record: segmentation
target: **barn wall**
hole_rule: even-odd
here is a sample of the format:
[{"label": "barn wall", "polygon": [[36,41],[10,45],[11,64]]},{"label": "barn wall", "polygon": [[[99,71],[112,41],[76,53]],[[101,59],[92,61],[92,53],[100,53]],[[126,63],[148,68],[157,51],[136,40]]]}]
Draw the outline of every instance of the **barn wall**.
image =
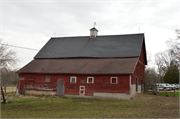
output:
[{"label": "barn wall", "polygon": [[135,93],[136,93],[136,77],[138,80],[138,91],[137,92],[140,93],[141,93],[141,85],[145,84],[144,83],[144,76],[145,66],[141,63],[143,62],[138,61],[138,63],[137,64],[134,72],[131,76],[131,96]]},{"label": "barn wall", "polygon": [[[96,76],[90,75],[61,75],[55,74],[51,75],[39,74],[19,74],[19,78],[24,79],[26,83],[27,90],[44,90],[44,89],[52,91],[56,91],[55,89],[57,84],[57,80],[59,79],[63,79],[64,81],[64,85],[65,95],[79,95],[79,86],[85,86],[85,95],[88,96],[93,96],[94,92],[99,93],[105,93],[103,92],[110,93],[130,93],[129,88],[129,75],[94,75]],[[118,83],[116,84],[111,84],[110,82],[110,78],[113,77],[118,77]],[[92,84],[88,84],[87,81],[87,77],[94,77],[94,83]],[[70,83],[70,77],[72,76],[76,76],[77,78],[77,82],[75,83]],[[46,76],[49,76],[50,78],[50,82],[45,82]]]},{"label": "barn wall", "polygon": [[145,52],[145,47],[144,40],[141,48],[141,53],[140,54],[139,61],[142,62],[145,66],[146,62],[146,57],[145,59],[146,52],[145,54],[146,50]]},{"label": "barn wall", "polygon": [[141,53],[137,64],[134,72],[132,75],[132,79],[131,83],[134,84],[136,84],[136,78],[138,78],[138,85],[140,85],[144,83],[144,78],[145,66],[146,62],[145,55],[146,55],[145,50],[145,45],[143,40],[142,48],[141,49]]},{"label": "barn wall", "polygon": [[[136,78],[138,78],[138,85],[142,85],[140,84],[144,82],[144,75],[145,67],[142,63],[138,61],[137,65],[134,72],[131,76],[132,77],[131,82],[131,84],[136,84]],[[141,82],[141,80],[142,80],[142,81]]]}]

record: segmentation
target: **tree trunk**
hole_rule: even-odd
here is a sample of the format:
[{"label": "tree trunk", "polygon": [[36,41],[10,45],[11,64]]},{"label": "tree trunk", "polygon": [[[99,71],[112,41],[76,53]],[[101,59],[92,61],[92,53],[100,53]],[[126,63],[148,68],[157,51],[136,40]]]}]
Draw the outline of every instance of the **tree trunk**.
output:
[{"label": "tree trunk", "polygon": [[5,95],[6,97],[6,86],[4,86]]}]

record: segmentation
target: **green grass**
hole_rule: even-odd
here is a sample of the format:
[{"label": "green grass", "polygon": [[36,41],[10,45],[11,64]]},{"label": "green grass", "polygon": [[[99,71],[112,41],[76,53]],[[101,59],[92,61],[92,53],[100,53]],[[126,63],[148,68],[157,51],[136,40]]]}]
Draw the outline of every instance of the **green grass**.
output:
[{"label": "green grass", "polygon": [[[19,95],[21,96],[16,96],[12,95],[15,93],[8,93],[6,97],[9,103],[5,104],[1,104],[1,117],[4,118],[166,118],[170,117],[177,118],[179,115],[179,110],[178,106],[179,102],[177,98],[169,97],[164,100],[163,96],[147,95],[143,97],[138,97],[133,100],[129,100],[127,101],[123,100],[93,99],[70,98],[64,97],[38,97]],[[169,111],[168,106],[169,105],[173,105],[170,107],[172,107],[171,111]],[[163,112],[160,110],[164,109]]]},{"label": "green grass", "polygon": [[[159,94],[157,95],[165,96],[174,97],[174,94]],[[175,92],[175,97],[179,97],[179,92]]]},{"label": "green grass", "polygon": [[17,92],[6,92],[6,94],[15,94]]},{"label": "green grass", "polygon": [[[158,94],[156,95],[165,96],[174,97],[174,94]],[[179,94],[180,92],[176,92],[180,90],[179,89],[175,91],[175,97],[179,97]],[[146,93],[152,94],[152,91],[147,91]],[[158,92],[162,92],[165,93],[165,91],[161,91]],[[174,93],[172,89],[171,93]],[[167,92],[169,93],[171,91],[166,91]]]},{"label": "green grass", "polygon": [[15,85],[7,85],[9,86],[5,86],[8,87],[18,87]]}]

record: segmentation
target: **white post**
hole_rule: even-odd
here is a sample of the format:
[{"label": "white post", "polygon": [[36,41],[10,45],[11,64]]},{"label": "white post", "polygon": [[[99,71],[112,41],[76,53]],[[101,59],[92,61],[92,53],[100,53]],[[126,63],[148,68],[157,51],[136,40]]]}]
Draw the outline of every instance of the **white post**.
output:
[{"label": "white post", "polygon": [[[180,83],[180,63],[178,69],[179,67],[179,83],[178,86]],[[180,99],[179,101],[179,107],[180,105]],[[180,92],[179,90],[179,94],[180,96]],[[179,116],[180,118],[180,114],[179,112]]]},{"label": "white post", "polygon": [[19,92],[17,87],[16,91],[16,95],[19,95]]},{"label": "white post", "polygon": [[180,83],[180,64],[178,68],[179,68],[179,85]]}]

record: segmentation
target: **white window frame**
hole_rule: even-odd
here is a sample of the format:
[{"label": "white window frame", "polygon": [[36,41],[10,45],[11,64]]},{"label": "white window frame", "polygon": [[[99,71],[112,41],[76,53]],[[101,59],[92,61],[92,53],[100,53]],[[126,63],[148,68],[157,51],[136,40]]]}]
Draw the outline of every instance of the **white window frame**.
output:
[{"label": "white window frame", "polygon": [[[77,81],[77,77],[73,76],[71,76],[70,79],[70,83],[76,83]],[[72,78],[75,78],[75,82],[72,82]]]},{"label": "white window frame", "polygon": [[[117,84],[118,82],[118,77],[111,77],[110,82],[112,84]],[[112,83],[112,78],[116,78],[116,83]]]},{"label": "white window frame", "polygon": [[[94,83],[94,77],[87,77],[87,83],[92,84]],[[89,82],[89,78],[92,78],[92,83]]]}]

